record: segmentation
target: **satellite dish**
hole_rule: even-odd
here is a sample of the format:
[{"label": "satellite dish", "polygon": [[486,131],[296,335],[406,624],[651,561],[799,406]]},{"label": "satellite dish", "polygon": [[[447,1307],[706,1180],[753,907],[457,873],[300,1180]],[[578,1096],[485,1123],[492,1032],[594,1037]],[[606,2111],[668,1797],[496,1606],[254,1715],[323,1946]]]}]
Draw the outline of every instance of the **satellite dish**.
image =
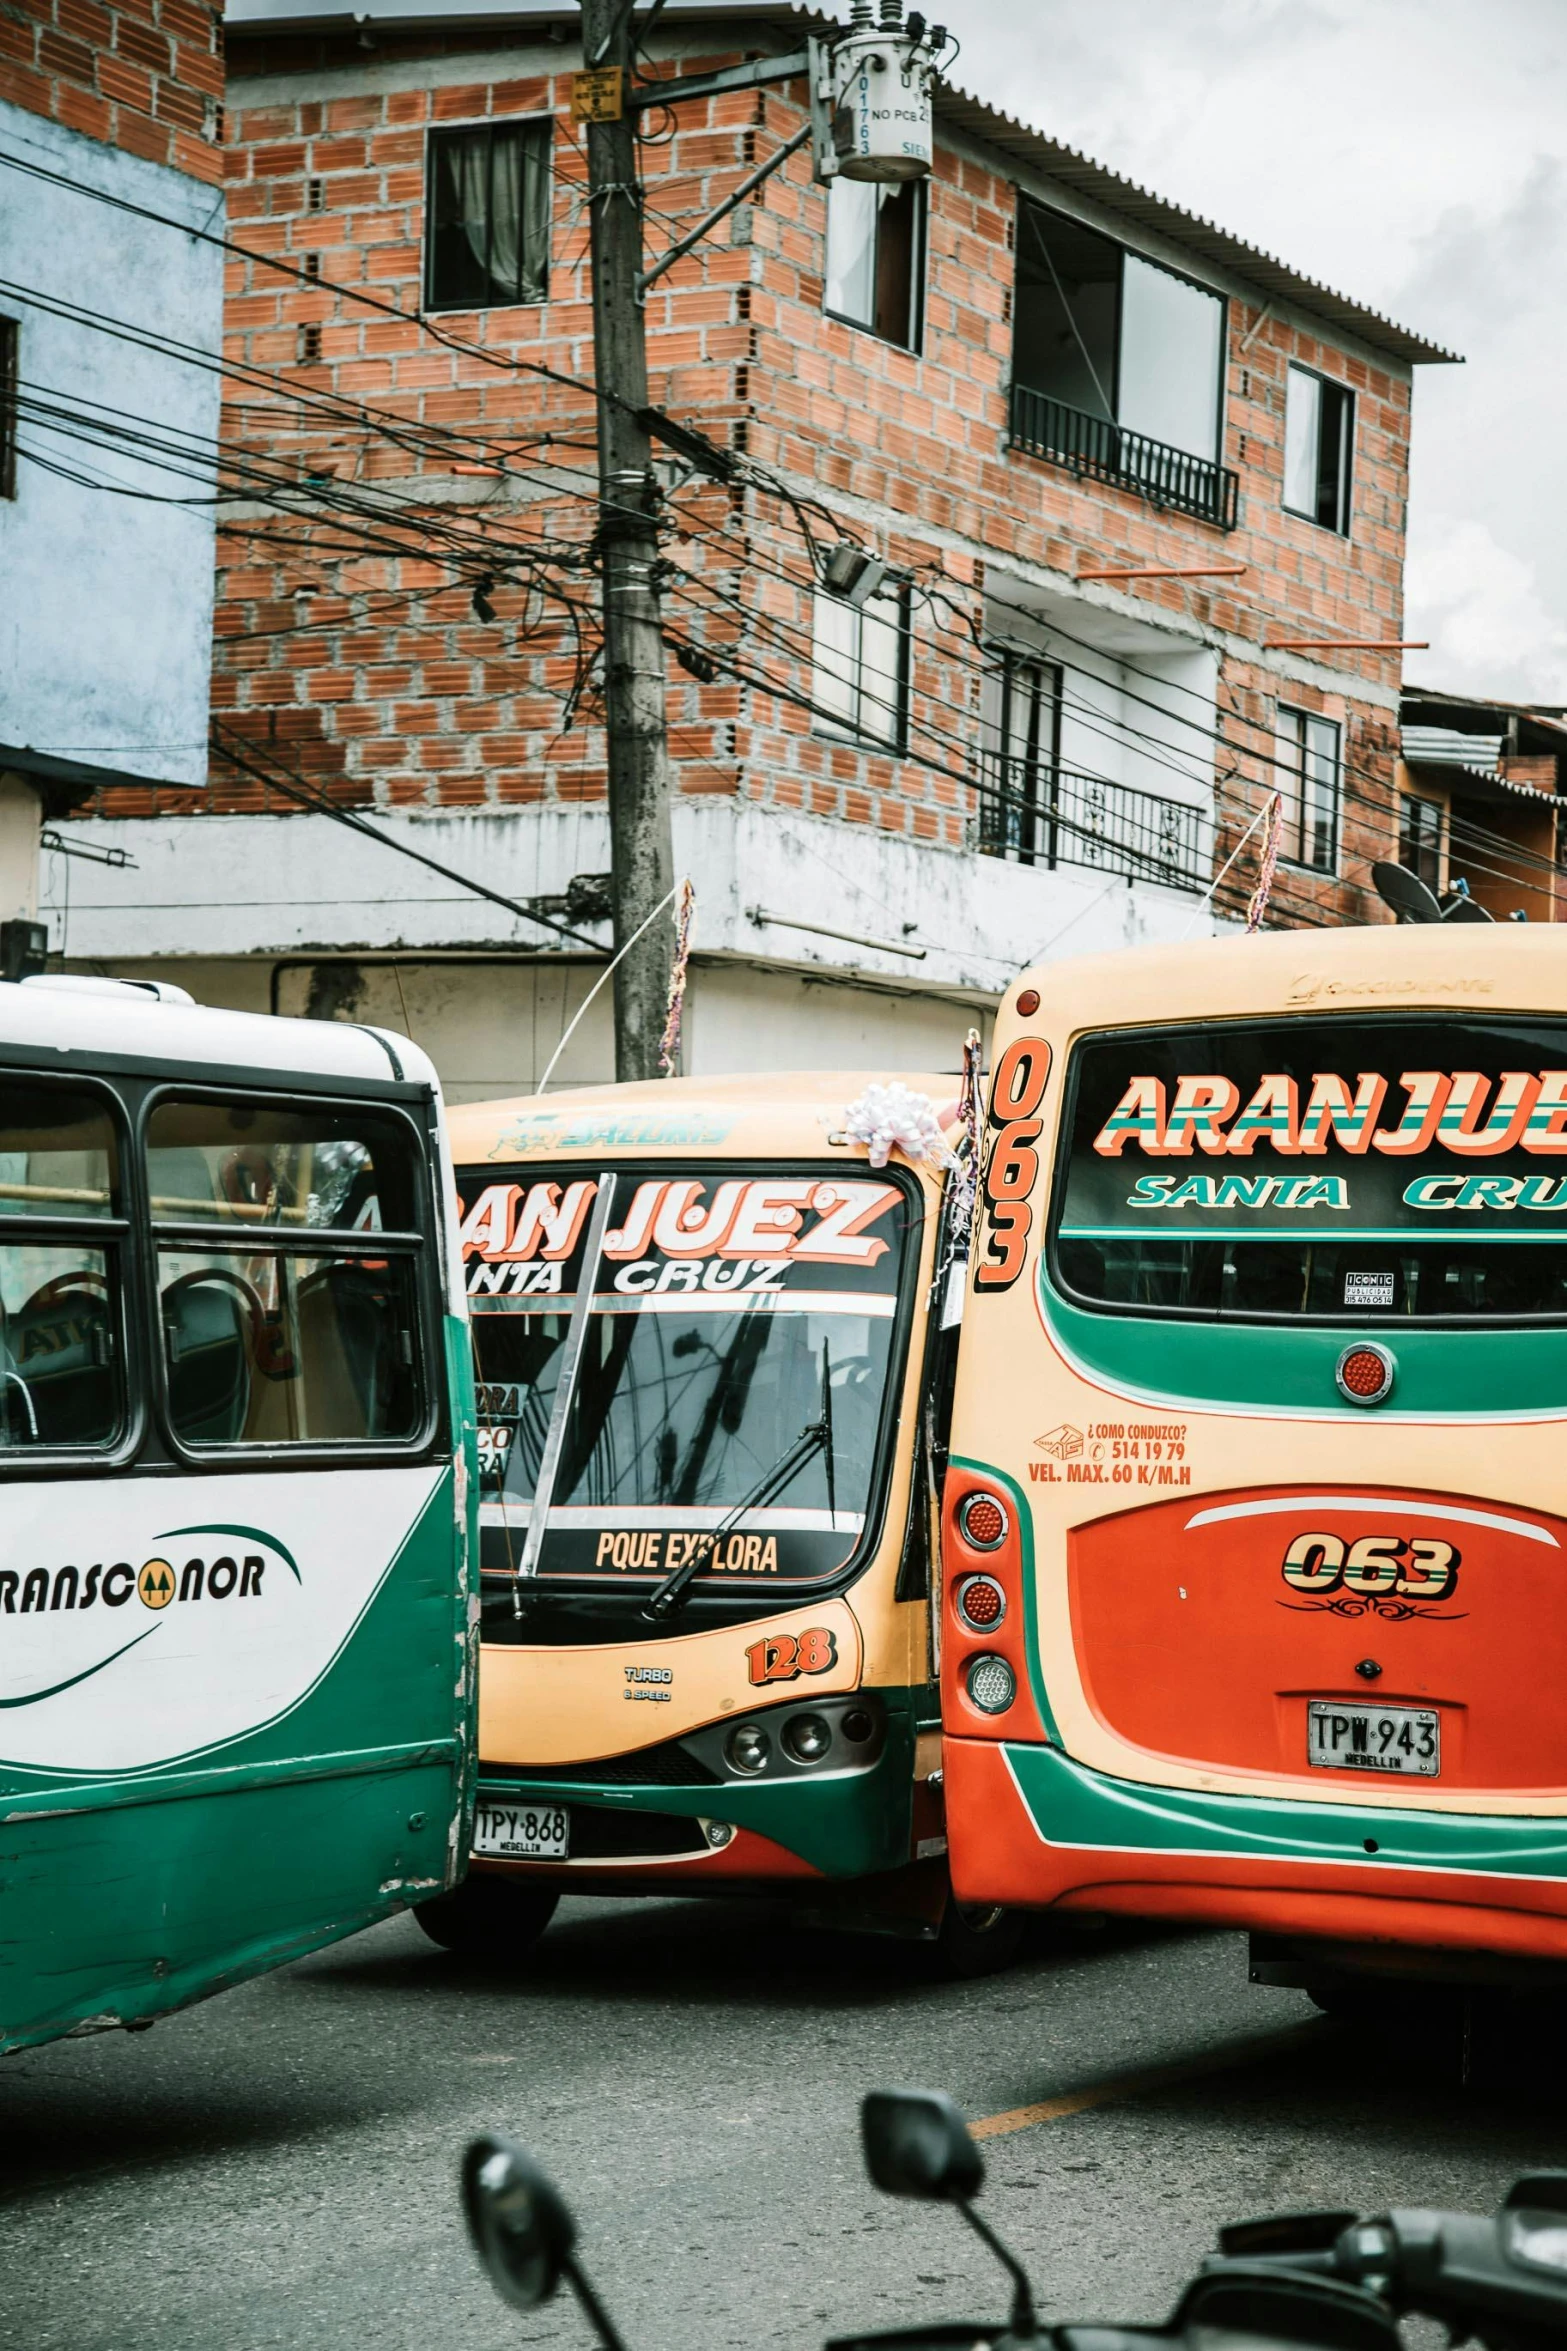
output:
[{"label": "satellite dish", "polygon": [[1453,895],[1441,910],[1440,919],[1444,922],[1467,923],[1490,923],[1494,921],[1494,917],[1466,893]]},{"label": "satellite dish", "polygon": [[1371,868],[1373,882],[1383,901],[1393,909],[1400,923],[1437,923],[1444,919],[1442,907],[1434,894],[1420,877],[1400,864],[1378,860]]}]

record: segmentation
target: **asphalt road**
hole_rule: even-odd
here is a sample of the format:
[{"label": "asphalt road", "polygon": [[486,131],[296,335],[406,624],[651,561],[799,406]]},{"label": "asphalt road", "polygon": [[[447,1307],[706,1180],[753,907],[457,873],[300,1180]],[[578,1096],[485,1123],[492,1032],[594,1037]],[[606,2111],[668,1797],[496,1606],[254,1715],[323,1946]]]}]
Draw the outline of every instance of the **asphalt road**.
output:
[{"label": "asphalt road", "polygon": [[1007,1976],[957,1987],[933,1982],[907,1947],[796,1932],[764,1905],[572,1903],[526,1968],[509,1977],[473,1971],[435,1951],[405,1919],[140,2034],[67,2043],[0,2062],[0,2344],[36,2351],[495,2351],[521,2343],[588,2351],[590,2333],[568,2301],[522,2319],[495,2301],[465,2242],[453,2189],[460,2147],[479,2128],[506,2128],[536,2149],[578,2213],[585,2262],[634,2351],[817,2345],[826,2334],[916,2318],[1004,2316],[1005,2283],[954,2215],[879,2198],[863,2177],[855,2128],[860,2093],[883,2083],[946,2086],[971,2117],[1011,2117],[986,2143],[988,2217],[1030,2263],[1046,2317],[1156,2318],[1225,2220],[1268,2209],[1414,2201],[1488,2207],[1517,2170],[1567,2160],[1559,2067],[1527,2036],[1479,2087],[1460,2079],[1455,2046],[1415,2033],[1367,2042],[1319,2020],[1301,1994],[1248,1988],[1239,1937],[1108,1932],[1042,1944]]}]

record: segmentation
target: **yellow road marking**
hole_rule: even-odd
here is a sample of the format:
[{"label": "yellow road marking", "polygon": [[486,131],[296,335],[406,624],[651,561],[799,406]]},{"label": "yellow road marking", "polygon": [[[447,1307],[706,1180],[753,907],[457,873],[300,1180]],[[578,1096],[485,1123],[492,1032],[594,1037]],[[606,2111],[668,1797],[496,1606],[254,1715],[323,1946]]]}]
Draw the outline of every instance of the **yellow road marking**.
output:
[{"label": "yellow road marking", "polygon": [[1284,2054],[1319,2040],[1327,2028],[1323,2020],[1234,2043],[1193,2058],[1153,2068],[1111,2076],[1095,2084],[1050,2099],[985,2117],[968,2125],[976,2140],[1007,2135],[1033,2126],[1065,2118],[1094,2107],[1131,2098],[1206,2075],[1238,2069],[1268,2057]]}]

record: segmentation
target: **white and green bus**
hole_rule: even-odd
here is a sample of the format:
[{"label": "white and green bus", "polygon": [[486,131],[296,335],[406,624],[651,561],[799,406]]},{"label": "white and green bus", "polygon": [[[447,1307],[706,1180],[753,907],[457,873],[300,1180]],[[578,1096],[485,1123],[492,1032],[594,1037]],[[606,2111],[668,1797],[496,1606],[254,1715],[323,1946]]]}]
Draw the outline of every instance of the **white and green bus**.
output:
[{"label": "white and green bus", "polygon": [[115,2024],[133,2027],[452,1887],[465,1867],[471,1815],[476,1652],[471,1633],[476,1477],[467,1323],[453,1249],[451,1173],[435,1071],[407,1040],[344,1024],[278,1020],[198,1008],[180,990],[50,976],[0,987],[0,2051]]}]

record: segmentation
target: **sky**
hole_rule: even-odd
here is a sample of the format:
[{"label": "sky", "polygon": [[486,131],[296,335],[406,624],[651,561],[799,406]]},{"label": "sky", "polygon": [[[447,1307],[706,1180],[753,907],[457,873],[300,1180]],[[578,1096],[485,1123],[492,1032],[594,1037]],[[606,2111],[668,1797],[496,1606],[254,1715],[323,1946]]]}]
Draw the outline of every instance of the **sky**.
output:
[{"label": "sky", "polygon": [[1117,171],[1466,357],[1464,366],[1416,369],[1405,633],[1432,646],[1406,656],[1406,677],[1422,685],[1506,699],[1567,702],[1567,0],[1094,0],[946,0],[945,15],[965,47],[949,78]]}]

